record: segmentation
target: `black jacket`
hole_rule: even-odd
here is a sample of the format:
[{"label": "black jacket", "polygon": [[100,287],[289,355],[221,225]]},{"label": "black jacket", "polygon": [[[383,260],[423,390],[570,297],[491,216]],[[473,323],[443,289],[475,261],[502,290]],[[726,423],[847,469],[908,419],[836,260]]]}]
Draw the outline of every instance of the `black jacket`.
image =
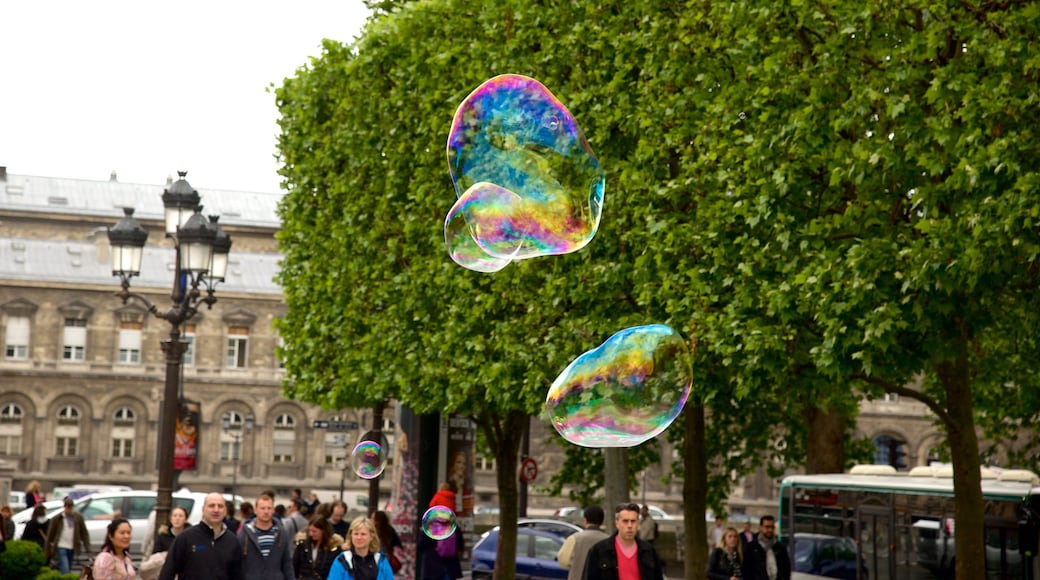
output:
[{"label": "black jacket", "polygon": [[[459,556],[449,557],[439,556],[436,550],[437,541],[430,538],[424,533],[419,532],[418,537],[417,551],[421,554],[422,569],[420,578],[424,580],[443,580],[446,575],[451,578],[461,578],[463,575]],[[462,531],[458,529],[454,532],[457,543],[457,553],[462,554],[464,550],[464,543]]]},{"label": "black jacket", "polygon": [[244,580],[242,564],[242,547],[235,535],[226,530],[220,535],[215,537],[214,531],[203,521],[177,535],[168,553],[166,561],[160,573],[159,580],[200,580]]},{"label": "black jacket", "polygon": [[[745,545],[744,574],[744,580],[769,580],[766,568],[766,550],[759,541],[757,533],[755,539]],[[790,560],[786,545],[777,540],[772,544],[772,550],[776,558],[778,571],[777,580],[791,580],[791,567]]]},{"label": "black jacket", "polygon": [[710,555],[707,570],[707,576],[708,580],[728,580],[734,576],[743,578],[743,573],[744,565],[738,560],[733,561],[735,568],[731,567],[729,558],[726,552],[721,548],[715,548]]},{"label": "black jacket", "polygon": [[48,526],[49,521],[45,521],[41,524],[34,519],[30,519],[24,529],[21,538],[22,540],[33,541],[40,545],[42,549],[45,545]]},{"label": "black jacket", "polygon": [[313,543],[309,538],[296,542],[292,563],[297,580],[326,579],[336,558],[342,552],[338,546],[331,550],[322,548],[318,550],[316,558],[312,558],[312,551]]},{"label": "black jacket", "polygon": [[[615,546],[616,534],[598,542],[590,549],[586,562],[584,580],[618,580],[618,572],[617,554]],[[661,562],[654,548],[647,542],[636,538],[637,548],[636,558],[641,580],[663,580],[663,571]]]}]

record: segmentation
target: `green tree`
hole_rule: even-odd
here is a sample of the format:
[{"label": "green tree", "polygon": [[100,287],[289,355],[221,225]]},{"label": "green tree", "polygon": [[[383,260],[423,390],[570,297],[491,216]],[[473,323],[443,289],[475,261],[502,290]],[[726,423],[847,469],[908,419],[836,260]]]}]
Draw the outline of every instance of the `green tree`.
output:
[{"label": "green tree", "polygon": [[[698,209],[702,245],[712,249],[702,266],[704,289],[718,287],[718,271],[732,275],[728,283],[740,288],[717,329],[757,320],[764,311],[810,322],[800,351],[819,375],[841,389],[851,384],[870,397],[885,391],[920,400],[938,416],[946,432],[953,460],[958,530],[957,577],[984,577],[985,559],[976,418],[999,408],[985,406],[998,393],[1036,391],[1035,374],[1023,356],[1037,352],[1032,330],[1038,321],[1037,272],[1037,86],[1039,46],[1033,41],[1040,17],[1038,3],[853,2],[741,3],[713,6],[706,15],[720,39],[708,57],[719,65],[691,86],[708,112],[690,146],[697,150],[685,175],[706,195]],[[747,348],[746,340],[722,333],[705,341],[717,348]],[[819,396],[838,403],[836,389],[822,388]],[[1012,344],[1019,347],[1010,358],[1002,354]]]}]

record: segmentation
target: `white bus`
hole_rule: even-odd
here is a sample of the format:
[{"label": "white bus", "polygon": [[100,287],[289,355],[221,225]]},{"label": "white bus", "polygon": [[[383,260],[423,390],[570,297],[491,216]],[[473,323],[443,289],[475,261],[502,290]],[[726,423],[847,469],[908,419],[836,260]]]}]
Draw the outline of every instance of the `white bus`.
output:
[{"label": "white bus", "polygon": [[[934,580],[954,578],[955,552],[954,490],[950,469],[916,468],[909,473],[899,473],[886,466],[858,466],[846,474],[794,475],[783,478],[780,489],[779,531],[790,550],[793,568],[799,572],[849,580]],[[986,579],[1035,580],[1040,577],[1036,555],[1040,508],[1040,478],[1031,472],[1010,469],[996,474],[984,468],[982,486],[985,505]]]}]

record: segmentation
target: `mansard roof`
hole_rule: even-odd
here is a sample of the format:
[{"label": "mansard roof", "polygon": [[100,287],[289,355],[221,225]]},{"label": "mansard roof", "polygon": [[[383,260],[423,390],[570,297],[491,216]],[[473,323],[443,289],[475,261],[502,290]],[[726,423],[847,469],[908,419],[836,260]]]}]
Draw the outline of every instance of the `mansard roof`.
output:
[{"label": "mansard roof", "polygon": [[[0,206],[6,210],[33,212],[47,212],[108,217],[121,215],[120,208],[131,207],[136,209],[135,218],[162,220],[164,211],[161,196],[168,184],[134,184],[111,180],[105,181],[6,174],[6,181],[0,181]],[[221,224],[228,224],[277,228],[280,223],[276,211],[281,194],[210,189],[193,184],[200,194],[205,215],[220,215]]]}]

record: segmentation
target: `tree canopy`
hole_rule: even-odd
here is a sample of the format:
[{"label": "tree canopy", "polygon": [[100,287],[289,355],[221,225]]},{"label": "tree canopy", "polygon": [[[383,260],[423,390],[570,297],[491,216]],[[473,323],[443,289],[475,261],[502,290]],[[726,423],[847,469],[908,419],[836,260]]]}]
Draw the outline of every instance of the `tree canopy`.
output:
[{"label": "tree canopy", "polygon": [[[923,400],[939,416],[950,438],[958,496],[958,576],[981,577],[984,560],[975,422],[996,428],[993,402],[1009,397],[1021,401],[1019,425],[1035,419],[1038,297],[1037,117],[1040,11],[1037,3],[857,2],[561,2],[421,0],[389,8],[371,21],[355,44],[325,43],[323,53],[277,89],[286,194],[279,243],[286,256],[280,276],[290,312],[278,325],[285,341],[286,393],[330,408],[366,406],[391,395],[418,411],[456,411],[476,416],[502,467],[503,520],[515,519],[515,429],[527,415],[539,412],[549,383],[570,360],[623,327],[658,322],[697,337],[697,386],[691,405],[733,438],[711,437],[689,422],[686,433],[719,445],[686,468],[727,474],[728,464],[772,448],[780,420],[817,411],[850,417],[860,397],[893,392]],[[454,109],[481,81],[506,71],[538,78],[570,108],[608,174],[603,219],[597,238],[580,253],[517,262],[492,275],[466,271],[448,260],[442,236],[443,218],[455,199],[445,163],[445,139]],[[783,427],[796,443],[806,422],[789,420]],[[703,498],[687,497],[687,508],[703,508]]]}]

